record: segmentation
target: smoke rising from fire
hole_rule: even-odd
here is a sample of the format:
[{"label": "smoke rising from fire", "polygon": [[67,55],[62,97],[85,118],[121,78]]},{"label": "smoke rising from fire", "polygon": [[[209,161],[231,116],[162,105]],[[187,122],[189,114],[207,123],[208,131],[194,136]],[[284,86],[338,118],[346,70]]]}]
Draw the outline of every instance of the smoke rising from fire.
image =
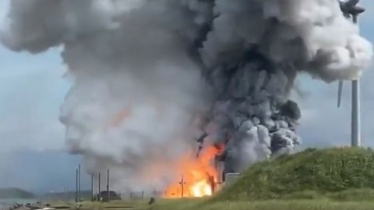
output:
[{"label": "smoke rising from fire", "polygon": [[[73,85],[61,109],[61,121],[66,127],[66,138],[71,152],[85,156],[87,169],[91,172],[104,171],[109,166],[112,170],[112,178],[121,188],[134,181],[133,188],[162,188],[175,176],[179,177],[178,170],[180,161],[188,154],[195,154],[197,145],[194,139],[201,131],[208,134],[203,144],[225,143],[225,151],[222,156],[226,171],[241,171],[254,162],[274,154],[289,152],[301,141],[295,130],[301,114],[297,104],[288,98],[298,72],[305,72],[327,82],[357,79],[372,60],[372,45],[358,33],[358,27],[343,16],[337,0],[117,0],[108,1],[92,0],[12,0],[9,15],[9,25],[1,34],[1,42],[13,51],[27,51],[33,53],[40,53],[56,46],[63,46],[62,57],[73,79]],[[196,117],[203,119],[196,124]]]}]

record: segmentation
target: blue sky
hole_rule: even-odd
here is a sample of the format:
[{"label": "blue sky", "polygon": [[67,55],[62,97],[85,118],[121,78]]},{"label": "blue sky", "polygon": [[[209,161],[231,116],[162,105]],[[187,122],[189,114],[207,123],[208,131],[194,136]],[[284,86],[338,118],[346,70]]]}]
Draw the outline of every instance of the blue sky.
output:
[{"label": "blue sky", "polygon": [[[73,177],[71,172],[79,161],[79,158],[72,157],[64,153],[64,129],[58,120],[59,108],[69,87],[69,83],[62,78],[65,69],[60,58],[59,49],[53,49],[43,54],[33,55],[26,53],[14,53],[0,46],[0,133],[1,141],[0,154],[0,170],[6,168],[12,171],[7,174],[0,174],[0,185],[16,185],[24,182],[26,178],[25,170],[29,170],[30,165],[38,164],[37,158],[47,158],[43,161],[43,165],[38,167],[48,168],[51,173],[55,174],[54,178],[49,178],[49,182],[45,182],[46,176],[45,171],[33,172],[31,178],[35,184],[27,186],[31,189],[57,190],[71,184]],[[337,83],[329,84],[313,80],[306,75],[300,78],[299,83],[303,91],[307,93],[305,97],[298,99],[303,111],[303,117],[299,130],[304,142],[303,147],[313,146],[348,145],[350,140],[350,87],[348,82],[345,82],[342,108],[336,109]],[[367,69],[362,80],[362,137],[364,146],[374,146],[374,130],[371,123],[374,119],[374,112],[371,111],[374,104],[374,85],[372,81],[374,74],[373,69]],[[361,19],[361,26],[362,34],[371,41],[374,41],[374,30],[372,26],[374,21],[374,1],[368,0],[362,2],[367,8],[367,12]],[[0,19],[4,17],[8,6],[8,0],[0,0]],[[8,155],[14,151],[19,151],[20,155]],[[55,167],[57,160],[59,167]],[[8,165],[14,165],[19,163],[16,167]]]}]

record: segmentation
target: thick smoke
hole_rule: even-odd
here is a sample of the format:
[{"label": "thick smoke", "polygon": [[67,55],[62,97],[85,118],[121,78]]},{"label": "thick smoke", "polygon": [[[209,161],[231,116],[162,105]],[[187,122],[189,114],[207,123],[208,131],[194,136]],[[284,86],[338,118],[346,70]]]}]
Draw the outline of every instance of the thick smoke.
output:
[{"label": "thick smoke", "polygon": [[[66,138],[72,153],[82,154],[86,159],[87,169],[91,172],[103,171],[108,167],[112,168],[113,180],[122,188],[132,182],[131,188],[164,187],[177,171],[179,161],[196,148],[194,137],[199,132],[197,127],[207,134],[204,144],[226,144],[226,149],[222,157],[227,172],[243,170],[255,161],[277,154],[290,153],[301,141],[295,130],[301,114],[297,104],[288,99],[298,72],[306,72],[315,77],[328,82],[358,78],[371,61],[372,45],[358,34],[358,27],[343,16],[337,0],[114,0],[110,1],[90,0],[12,0],[9,15],[9,25],[1,34],[2,43],[13,51],[27,51],[33,53],[40,53],[56,46],[63,46],[62,57],[73,79],[73,85],[61,109],[61,121],[66,127]],[[196,117],[200,118],[196,126]]]}]

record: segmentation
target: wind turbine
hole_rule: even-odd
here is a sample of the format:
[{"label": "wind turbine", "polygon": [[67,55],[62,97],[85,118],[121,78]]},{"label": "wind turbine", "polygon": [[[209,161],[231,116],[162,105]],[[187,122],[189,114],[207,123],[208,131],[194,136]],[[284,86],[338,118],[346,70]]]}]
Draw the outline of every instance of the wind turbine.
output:
[{"label": "wind turbine", "polygon": [[[351,119],[351,147],[359,147],[361,144],[360,120],[360,84],[359,79],[352,81],[352,106]],[[344,15],[348,18],[352,18],[353,23],[357,24],[357,16],[365,11],[365,9],[360,7],[356,6],[360,0],[349,0],[343,2],[339,0],[340,7]],[[340,80],[338,90],[338,107],[340,107],[342,94],[343,82],[344,81]]]}]

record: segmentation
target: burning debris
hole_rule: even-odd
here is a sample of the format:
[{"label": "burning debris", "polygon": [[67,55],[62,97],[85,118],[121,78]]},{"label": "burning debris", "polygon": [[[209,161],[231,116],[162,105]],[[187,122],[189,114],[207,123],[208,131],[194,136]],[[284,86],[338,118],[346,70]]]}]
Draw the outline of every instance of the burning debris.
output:
[{"label": "burning debris", "polygon": [[[2,43],[13,51],[27,51],[33,53],[40,53],[56,46],[62,46],[62,57],[74,79],[73,85],[61,109],[61,121],[66,127],[66,139],[71,152],[82,154],[85,158],[88,172],[97,172],[110,167],[113,172],[111,183],[115,182],[120,191],[158,188],[181,189],[178,180],[182,176],[183,194],[194,196],[210,195],[214,190],[214,181],[219,175],[213,163],[217,155],[224,164],[224,172],[240,172],[255,162],[274,155],[292,152],[301,142],[296,130],[301,113],[297,104],[289,98],[297,75],[302,71],[327,82],[356,79],[370,63],[373,53],[371,44],[358,34],[358,28],[341,11],[341,4],[336,0],[317,1],[313,0],[116,0],[109,1],[91,0],[35,0],[31,1],[11,0],[8,27],[1,32]],[[207,119],[198,126],[191,124],[195,112],[202,113],[200,117]],[[193,138],[199,131],[203,133],[199,138]],[[356,8],[358,14],[361,8]]]}]

